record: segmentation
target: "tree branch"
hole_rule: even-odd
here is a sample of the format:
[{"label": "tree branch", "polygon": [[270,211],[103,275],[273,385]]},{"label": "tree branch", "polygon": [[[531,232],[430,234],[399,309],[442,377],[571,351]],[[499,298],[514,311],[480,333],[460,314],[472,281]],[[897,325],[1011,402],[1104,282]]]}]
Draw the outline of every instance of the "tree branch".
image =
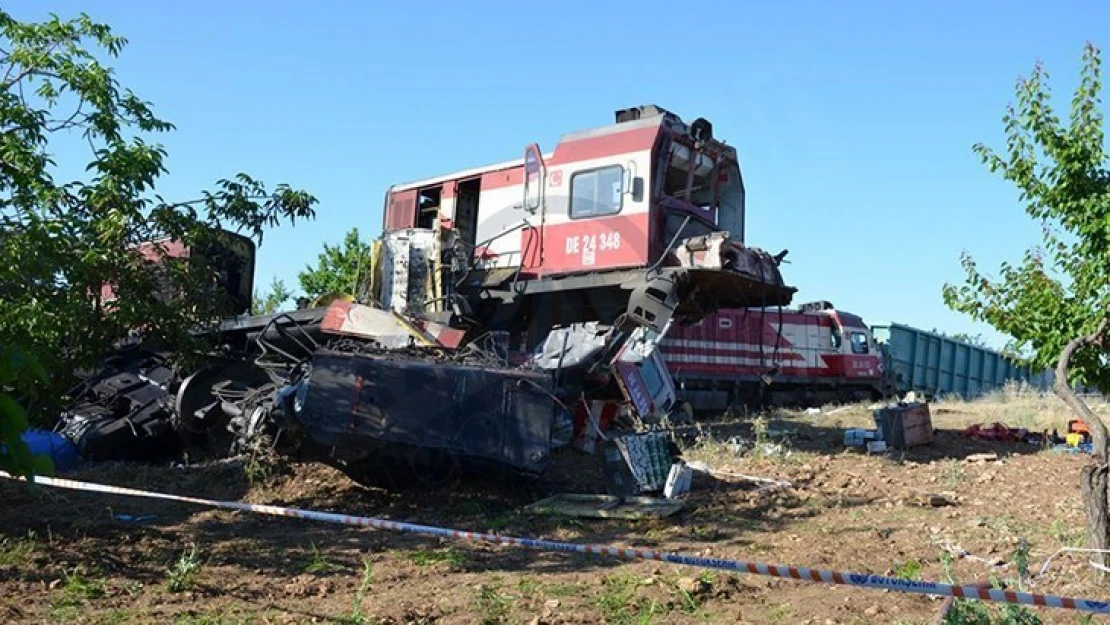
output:
[{"label": "tree branch", "polygon": [[1094,331],[1089,335],[1073,338],[1062,350],[1056,369],[1053,390],[1087,425],[1092,434],[1093,456],[1099,464],[1106,462],[1108,434],[1106,424],[1076,394],[1067,381],[1070,361],[1074,354],[1083,347],[1104,345],[1110,328],[1110,307],[1108,307],[1104,316]]}]

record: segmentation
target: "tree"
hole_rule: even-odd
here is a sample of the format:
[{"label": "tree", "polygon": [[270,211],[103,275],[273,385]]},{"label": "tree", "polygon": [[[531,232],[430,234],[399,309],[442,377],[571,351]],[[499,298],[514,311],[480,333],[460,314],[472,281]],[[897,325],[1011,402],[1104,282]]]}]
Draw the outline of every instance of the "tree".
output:
[{"label": "tree", "polygon": [[[227,258],[209,252],[234,243],[230,233],[241,233],[261,245],[263,228],[314,216],[315,197],[283,184],[270,191],[260,182],[243,173],[217,182],[214,189],[186,201],[169,201],[155,193],[156,180],[164,174],[165,148],[148,140],[150,135],[174,130],[173,124],[156,117],[151,105],[121,85],[101,59],[117,57],[127,41],[83,14],[68,22],[56,16],[40,23],[23,23],[0,10],[0,294],[0,345],[6,348],[0,363],[20,362],[20,366],[0,366],[0,438],[18,446],[21,409],[59,398],[58,388],[73,368],[92,365],[130,331],[140,330],[146,339],[187,354],[203,345],[203,330],[216,324],[229,302],[219,287],[219,269]],[[153,245],[147,258],[135,251],[140,243],[163,238],[181,243],[198,254],[166,262],[164,242]],[[56,163],[53,156],[66,141],[89,149],[82,162]],[[82,165],[87,173],[83,179],[58,180],[64,172],[79,171]],[[104,298],[103,286],[110,285],[115,299]]]},{"label": "tree", "polygon": [[957,341],[966,343],[973,346],[988,349],[992,349],[984,337],[980,334],[972,334],[964,332],[952,333],[943,332],[934,327],[932,333]]},{"label": "tree", "polygon": [[252,307],[254,314],[262,314],[266,315],[273,314],[279,311],[282,304],[289,300],[294,294],[285,286],[284,281],[274,277],[268,291],[265,295],[260,295],[257,291],[254,295],[254,301]]},{"label": "tree", "polygon": [[[980,144],[973,146],[989,169],[1017,186],[1026,214],[1042,223],[1043,243],[1027,251],[1020,264],[1003,263],[997,280],[982,274],[966,250],[960,258],[967,275],[963,286],[944,285],[943,293],[946,305],[986,322],[1014,339],[1014,348],[1027,353],[1036,370],[1056,366],[1055,393],[1091,427],[1094,452],[1090,463],[1082,471],[1081,483],[1088,512],[1088,545],[1101,550],[1110,546],[1107,506],[1107,427],[1073,391],[1071,384],[1082,383],[1103,392],[1110,390],[1110,369],[1106,357],[1110,343],[1107,337],[1110,324],[1110,177],[1100,105],[1101,69],[1099,50],[1089,42],[1085,47],[1080,81],[1073,95],[1067,123],[1062,122],[1052,106],[1047,73],[1038,62],[1029,78],[1019,78],[1016,87],[1017,105],[1009,105],[1003,119],[1007,140],[1006,150],[1000,154]],[[1092,556],[1104,566],[1110,565],[1107,553]]]},{"label": "tree", "polygon": [[313,299],[330,293],[355,294],[357,283],[361,275],[368,271],[371,246],[369,242],[361,241],[357,226],[347,232],[341,246],[333,246],[325,243],[323,252],[319,254],[316,267],[307,266],[298,276],[301,287],[307,297]]}]

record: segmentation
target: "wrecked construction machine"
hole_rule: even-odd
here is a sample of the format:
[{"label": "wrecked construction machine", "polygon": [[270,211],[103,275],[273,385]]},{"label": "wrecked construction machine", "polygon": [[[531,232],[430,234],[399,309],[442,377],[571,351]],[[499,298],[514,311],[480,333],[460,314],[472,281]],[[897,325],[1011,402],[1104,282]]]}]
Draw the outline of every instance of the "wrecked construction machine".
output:
[{"label": "wrecked construction machine", "polygon": [[[745,191],[736,150],[716,139],[707,119],[688,123],[656,106],[618,110],[614,124],[564,135],[550,154],[528,145],[521,159],[391,187],[385,197],[383,227],[353,293],[279,315],[229,317],[218,329],[220,348],[199,371],[177,372],[166,365],[166,357],[137,345],[113,355],[103,369],[88,377],[74,404],[62,416],[60,428],[86,458],[150,458],[182,444],[209,444],[233,454],[272,448],[293,458],[327,462],[364,484],[388,485],[454,479],[466,472],[532,477],[542,475],[555,448],[569,444],[590,450],[599,439],[620,451],[636,480],[610,484],[610,491],[642,492],[659,485],[658,471],[646,477],[620,436],[660,422],[675,409],[675,386],[655,345],[674,323],[690,323],[723,307],[786,306],[794,296],[778,269],[785,252],[775,255],[744,244]],[[254,247],[236,246],[247,272],[235,272],[235,291],[251,293]],[[600,420],[599,408],[623,418]],[[658,449],[644,451],[659,466]],[[178,245],[170,255],[191,253]]]}]

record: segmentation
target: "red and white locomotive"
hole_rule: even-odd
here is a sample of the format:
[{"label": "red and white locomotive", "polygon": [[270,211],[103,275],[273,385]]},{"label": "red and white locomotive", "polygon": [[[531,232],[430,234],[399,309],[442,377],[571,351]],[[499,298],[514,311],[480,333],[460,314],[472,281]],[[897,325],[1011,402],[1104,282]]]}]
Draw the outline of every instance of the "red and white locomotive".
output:
[{"label": "red and white locomotive", "polygon": [[688,402],[695,411],[719,411],[738,404],[789,404],[803,402],[872,399],[883,396],[883,359],[868,327],[858,315],[837,310],[827,301],[804,304],[796,309],[760,308],[724,309],[690,325],[673,325],[660,343],[660,349],[678,388],[679,400]]},{"label": "red and white locomotive", "polygon": [[[402,264],[387,260],[372,299],[412,316],[451,314],[481,321],[482,330],[509,330],[516,346],[533,349],[553,327],[588,321],[612,323],[627,315],[660,331],[673,316],[695,317],[723,306],[788,305],[795,289],[785,285],[778,267],[784,253],[776,256],[744,244],[745,191],[736,150],[713,137],[711,123],[700,118],[688,124],[672,113],[651,105],[617,111],[614,124],[563,135],[552,152],[544,154],[535,144],[524,148],[524,158],[391,187],[385,197],[383,245],[411,265],[431,263],[431,279],[414,289],[412,275],[388,275]],[[423,248],[415,258],[413,247]]]}]

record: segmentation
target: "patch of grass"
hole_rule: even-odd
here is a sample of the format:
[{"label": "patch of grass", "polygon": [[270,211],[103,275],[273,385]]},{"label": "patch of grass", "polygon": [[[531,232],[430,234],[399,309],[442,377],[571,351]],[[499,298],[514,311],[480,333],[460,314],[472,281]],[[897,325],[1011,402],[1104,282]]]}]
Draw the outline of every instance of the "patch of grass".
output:
[{"label": "patch of grass", "polygon": [[200,571],[202,565],[199,552],[195,544],[191,544],[189,550],[182,553],[168,571],[166,585],[167,590],[175,593],[194,588],[196,578]]},{"label": "patch of grass", "polygon": [[636,590],[640,580],[637,576],[629,573],[616,573],[605,576],[602,580],[601,591],[594,604],[599,608],[606,623],[630,623],[640,610],[635,604],[636,596]]},{"label": "patch of grass", "polygon": [[325,574],[342,570],[342,567],[334,564],[326,560],[316,547],[314,542],[310,542],[312,553],[308,562],[303,569],[304,572],[314,574]]},{"label": "patch of grass", "polygon": [[350,625],[365,625],[372,622],[376,622],[378,619],[368,620],[363,611],[363,603],[366,593],[372,589],[373,583],[373,563],[368,555],[364,555],[362,559],[362,573],[360,585],[355,597],[351,615],[342,621]]},{"label": "patch of grass", "polygon": [[1056,518],[1053,522],[1050,528],[1050,535],[1063,547],[1079,548],[1084,545],[1085,538],[1083,529],[1072,526],[1060,518]]},{"label": "patch of grass", "polygon": [[[1041,625],[1042,621],[1037,614],[1024,606],[1009,604],[998,606],[993,606],[985,602],[972,600],[956,599],[942,622],[947,625]],[[1028,561],[1028,545],[1023,542],[1019,546],[1014,558],[1019,574],[1018,580],[1007,580],[1020,591],[1024,590],[1023,580],[1027,571]],[[942,552],[941,557],[944,575],[949,583],[954,583],[951,568],[952,555],[947,552]],[[992,580],[994,586],[999,587],[998,580]]]},{"label": "patch of grass", "polygon": [[17,538],[5,537],[0,540],[0,567],[4,568],[13,567],[21,567],[27,565],[29,556],[35,551],[37,543],[36,535],[31,530],[25,538]]},{"label": "patch of grass", "polygon": [[575,583],[569,583],[545,587],[546,593],[558,597],[563,597],[580,596],[586,591],[586,587],[584,585]]},{"label": "patch of grass", "polygon": [[667,611],[664,607],[659,605],[653,598],[649,603],[641,605],[639,614],[637,616],[636,622],[640,625],[648,625],[655,622],[654,617],[658,615],[664,615]]},{"label": "patch of grass", "polygon": [[95,621],[96,625],[122,625],[134,622],[138,616],[135,611],[116,608],[95,617]]},{"label": "patch of grass", "polygon": [[498,584],[482,584],[476,599],[477,608],[480,614],[480,624],[485,625],[491,625],[505,623],[512,606],[512,600],[502,593]]},{"label": "patch of grass", "polygon": [[1043,526],[1021,520],[1011,513],[1005,513],[987,519],[987,526],[1006,538],[1018,536],[1047,536],[1049,530]]},{"label": "patch of grass", "polygon": [[672,581],[669,585],[678,600],[660,603],[657,599],[641,596],[639,592],[640,587],[657,583],[654,578],[645,579],[631,572],[618,572],[602,577],[600,593],[593,601],[594,606],[600,610],[603,622],[618,625],[636,623],[653,623],[656,616],[663,616],[676,608],[690,614],[696,613],[701,607],[701,600]]},{"label": "patch of grass", "polygon": [[792,615],[792,609],[787,603],[770,608],[764,615],[765,622],[770,623],[779,623],[784,622]]},{"label": "patch of grass", "polygon": [[486,515],[483,520],[483,525],[485,529],[494,532],[499,532],[507,528],[517,515],[516,511],[510,510],[495,512]]},{"label": "patch of grass", "polygon": [[275,472],[270,462],[256,454],[251,453],[243,465],[244,477],[251,486],[258,486],[266,484],[275,476]]},{"label": "patch of grass", "polygon": [[952,458],[945,461],[943,473],[943,477],[945,485],[948,489],[953,490],[957,489],[963,482],[965,478],[965,471],[962,463],[960,460]]},{"label": "patch of grass", "polygon": [[409,560],[418,566],[431,566],[440,563],[446,563],[455,567],[463,567],[467,562],[467,557],[464,552],[454,547],[447,547],[442,549],[430,550],[416,550],[408,552],[407,556]]},{"label": "patch of grass", "polygon": [[52,605],[49,613],[52,621],[59,623],[69,624],[77,622],[81,613],[80,607],[72,605]]},{"label": "patch of grass", "polygon": [[536,596],[540,589],[540,583],[534,578],[529,576],[527,577],[522,577],[518,582],[518,589],[523,598],[531,599]]},{"label": "patch of grass", "polygon": [[88,577],[84,574],[83,567],[77,566],[72,572],[68,571],[63,573],[64,580],[61,589],[61,596],[52,602],[53,615],[56,620],[66,620],[67,615],[89,601],[102,598],[106,595],[104,580],[94,577]]},{"label": "patch of grass", "polygon": [[916,580],[920,575],[922,568],[921,563],[916,560],[908,560],[897,567],[894,572],[894,577],[906,580]]},{"label": "patch of grass", "polygon": [[173,621],[173,625],[224,625],[227,621],[220,615],[215,615],[204,613],[195,614],[187,613],[177,615]]},{"label": "patch of grass", "polygon": [[121,608],[116,608],[96,616],[93,622],[97,625],[123,625],[134,622],[140,618],[143,614],[141,610]]},{"label": "patch of grass", "polygon": [[[1062,401],[1049,391],[1040,391],[1019,383],[1012,383],[968,402],[958,397],[946,397],[934,403],[936,414],[933,419],[936,427],[961,429],[973,423],[989,424],[997,421],[1013,427],[1024,427],[1036,431],[1047,429],[1060,428],[1072,417],[1070,411]],[[1087,402],[1096,413],[1105,414],[1110,406],[1105,401],[1094,399]]]},{"label": "patch of grass", "polygon": [[679,598],[679,609],[688,614],[693,614],[697,613],[702,609],[704,598],[712,589],[716,581],[715,576],[710,571],[703,571],[696,579],[696,586],[693,592],[678,584],[675,585],[675,591]]}]

